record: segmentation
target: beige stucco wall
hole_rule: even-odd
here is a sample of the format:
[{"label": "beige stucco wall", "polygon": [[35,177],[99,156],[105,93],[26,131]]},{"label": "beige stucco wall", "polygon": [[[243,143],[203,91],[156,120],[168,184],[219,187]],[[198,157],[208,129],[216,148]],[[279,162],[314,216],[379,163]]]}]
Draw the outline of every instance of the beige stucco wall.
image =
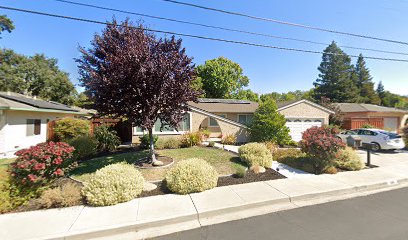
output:
[{"label": "beige stucco wall", "polygon": [[[0,157],[12,157],[15,152],[21,149],[29,147],[37,144],[46,141],[47,137],[47,120],[51,121],[58,118],[69,117],[73,117],[74,114],[46,112],[17,111],[12,110],[2,110],[0,116]],[[41,119],[41,126],[39,135],[27,136],[27,119]]]},{"label": "beige stucco wall", "polygon": [[329,113],[318,108],[310,104],[303,102],[287,108],[279,111],[279,112],[285,116],[285,118],[313,118],[324,119],[323,123],[327,125],[328,123],[329,125]]}]

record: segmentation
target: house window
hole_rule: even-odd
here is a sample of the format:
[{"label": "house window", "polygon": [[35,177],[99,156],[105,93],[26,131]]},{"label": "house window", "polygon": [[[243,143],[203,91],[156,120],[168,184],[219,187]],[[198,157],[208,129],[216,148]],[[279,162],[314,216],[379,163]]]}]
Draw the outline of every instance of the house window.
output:
[{"label": "house window", "polygon": [[[217,127],[219,126],[217,121],[216,120],[216,119],[209,117],[209,126],[212,127]],[[225,118],[228,116],[225,114],[216,114],[221,117]]]},{"label": "house window", "polygon": [[27,129],[26,134],[27,136],[40,135],[41,133],[41,119],[27,119],[26,126],[27,124]]},{"label": "house window", "polygon": [[251,123],[252,121],[253,115],[251,114],[244,114],[242,115],[238,115],[238,122],[242,124],[247,125]]},{"label": "house window", "polygon": [[[160,131],[162,124],[159,118],[155,123],[153,129],[153,134],[177,133],[176,129],[173,128],[167,125],[162,128],[162,131]],[[180,132],[190,131],[190,114],[188,113],[187,112],[184,116],[183,120],[179,123],[178,130]],[[135,127],[134,129],[134,133],[137,134],[143,134],[144,132],[142,128],[140,127]]]}]

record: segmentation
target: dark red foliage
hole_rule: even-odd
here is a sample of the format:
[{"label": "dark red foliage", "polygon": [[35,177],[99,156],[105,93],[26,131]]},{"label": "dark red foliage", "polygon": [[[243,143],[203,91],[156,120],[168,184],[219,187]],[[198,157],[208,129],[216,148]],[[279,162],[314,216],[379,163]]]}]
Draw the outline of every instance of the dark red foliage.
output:
[{"label": "dark red foliage", "polygon": [[83,56],[78,60],[82,83],[88,93],[90,93],[95,103],[94,108],[101,114],[128,119],[135,125],[147,129],[151,129],[158,118],[166,124],[176,128],[183,117],[184,113],[187,109],[186,102],[191,101],[196,101],[200,93],[191,88],[191,83],[196,77],[192,59],[187,56],[184,48],[182,48],[180,39],[176,40],[174,36],[169,39],[157,39],[154,35],[147,32],[142,25],[134,26],[127,20],[120,25],[113,19],[113,23],[108,25],[101,35],[95,35],[91,49],[79,48]]},{"label": "dark red foliage", "polygon": [[42,143],[19,151],[15,153],[18,157],[15,162],[11,164],[11,175],[16,182],[20,184],[27,185],[42,184],[56,178],[63,176],[66,171],[76,165],[72,163],[71,159],[74,148],[68,144],[63,142],[49,142],[47,143]]}]

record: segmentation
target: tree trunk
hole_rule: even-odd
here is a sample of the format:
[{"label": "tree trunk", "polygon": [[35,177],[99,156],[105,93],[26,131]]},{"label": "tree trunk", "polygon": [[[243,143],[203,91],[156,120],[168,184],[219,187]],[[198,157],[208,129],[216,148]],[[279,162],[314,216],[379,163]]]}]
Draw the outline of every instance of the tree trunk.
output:
[{"label": "tree trunk", "polygon": [[149,132],[150,148],[150,162],[152,163],[156,161],[157,161],[154,150],[154,139],[151,127],[148,131]]}]

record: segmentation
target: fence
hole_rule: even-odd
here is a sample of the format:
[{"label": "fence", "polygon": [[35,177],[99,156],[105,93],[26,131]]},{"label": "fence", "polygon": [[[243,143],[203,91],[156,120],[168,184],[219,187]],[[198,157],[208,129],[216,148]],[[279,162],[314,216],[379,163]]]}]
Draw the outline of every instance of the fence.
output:
[{"label": "fence", "polygon": [[352,129],[361,128],[363,125],[368,124],[373,126],[376,128],[383,129],[384,127],[384,122],[383,118],[352,118],[350,119],[344,119],[343,124],[343,128],[346,129]]}]

